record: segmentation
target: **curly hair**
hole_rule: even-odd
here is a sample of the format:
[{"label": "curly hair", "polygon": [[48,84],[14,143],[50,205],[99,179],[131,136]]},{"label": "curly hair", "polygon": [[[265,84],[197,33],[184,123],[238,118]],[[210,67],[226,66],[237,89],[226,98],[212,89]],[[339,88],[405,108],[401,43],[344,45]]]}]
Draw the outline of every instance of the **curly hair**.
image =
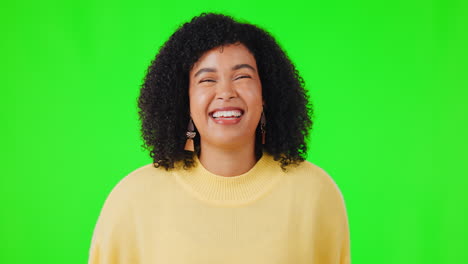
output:
[{"label": "curly hair", "polygon": [[289,164],[298,164],[305,160],[307,149],[306,141],[312,125],[313,110],[305,90],[305,82],[294,65],[272,36],[266,31],[252,24],[241,23],[226,15],[213,13],[203,13],[180,26],[160,48],[158,53],[148,68],[138,97],[139,117],[142,123],[141,131],[144,144],[141,146],[149,150],[155,167],[163,166],[167,170],[173,168],[175,163],[182,161],[184,170],[194,166],[194,156],[200,152],[200,137],[195,138],[195,153],[184,150],[187,127],[190,118],[188,88],[189,84],[189,72],[195,63],[207,51],[220,46],[238,43],[244,44],[253,55],[256,61],[262,86],[262,93],[265,104],[264,112],[266,119],[266,143],[262,145],[259,125],[256,132],[255,152],[257,159],[265,152],[271,154],[284,171]]}]

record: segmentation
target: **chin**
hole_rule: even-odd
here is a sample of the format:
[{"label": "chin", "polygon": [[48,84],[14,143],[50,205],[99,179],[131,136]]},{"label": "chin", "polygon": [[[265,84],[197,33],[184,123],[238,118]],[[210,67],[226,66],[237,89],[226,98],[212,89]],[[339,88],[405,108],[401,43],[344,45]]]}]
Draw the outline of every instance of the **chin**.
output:
[{"label": "chin", "polygon": [[[212,145],[229,148],[241,146],[245,146],[245,144],[248,144],[250,140],[248,140],[255,137],[253,135],[234,133],[220,133],[217,135],[210,135],[208,140],[206,141],[209,141],[210,145]],[[202,140],[203,142],[203,137]]]}]

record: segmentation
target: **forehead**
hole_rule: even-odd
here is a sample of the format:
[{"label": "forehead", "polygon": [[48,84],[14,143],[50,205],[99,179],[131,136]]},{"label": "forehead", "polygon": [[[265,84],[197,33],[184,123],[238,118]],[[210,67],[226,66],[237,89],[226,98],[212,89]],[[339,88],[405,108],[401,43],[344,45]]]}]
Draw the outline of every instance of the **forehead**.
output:
[{"label": "forehead", "polygon": [[222,46],[216,47],[204,53],[192,67],[191,72],[195,71],[201,67],[224,67],[222,66],[230,67],[230,66],[243,63],[248,64],[256,68],[256,63],[255,59],[253,55],[244,44],[240,43],[230,44]]}]

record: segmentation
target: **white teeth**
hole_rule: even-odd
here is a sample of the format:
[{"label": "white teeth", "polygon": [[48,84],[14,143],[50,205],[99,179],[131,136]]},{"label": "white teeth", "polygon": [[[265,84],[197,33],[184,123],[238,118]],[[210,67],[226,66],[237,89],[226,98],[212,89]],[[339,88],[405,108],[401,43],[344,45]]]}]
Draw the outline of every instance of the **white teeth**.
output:
[{"label": "white teeth", "polygon": [[212,116],[215,118],[222,117],[240,117],[242,114],[240,110],[232,110],[230,111],[218,111],[214,112]]}]

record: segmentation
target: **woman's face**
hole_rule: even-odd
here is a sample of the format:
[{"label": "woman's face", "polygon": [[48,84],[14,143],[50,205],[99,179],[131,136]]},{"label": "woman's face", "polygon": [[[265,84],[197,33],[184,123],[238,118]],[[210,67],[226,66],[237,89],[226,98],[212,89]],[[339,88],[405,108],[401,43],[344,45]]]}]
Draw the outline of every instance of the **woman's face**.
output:
[{"label": "woman's face", "polygon": [[255,140],[255,132],[261,116],[263,103],[262,94],[262,89],[255,58],[243,44],[232,44],[221,47],[217,47],[204,53],[189,72],[189,92],[191,117],[201,137],[201,144],[208,144],[220,147],[229,148],[243,146]]}]

